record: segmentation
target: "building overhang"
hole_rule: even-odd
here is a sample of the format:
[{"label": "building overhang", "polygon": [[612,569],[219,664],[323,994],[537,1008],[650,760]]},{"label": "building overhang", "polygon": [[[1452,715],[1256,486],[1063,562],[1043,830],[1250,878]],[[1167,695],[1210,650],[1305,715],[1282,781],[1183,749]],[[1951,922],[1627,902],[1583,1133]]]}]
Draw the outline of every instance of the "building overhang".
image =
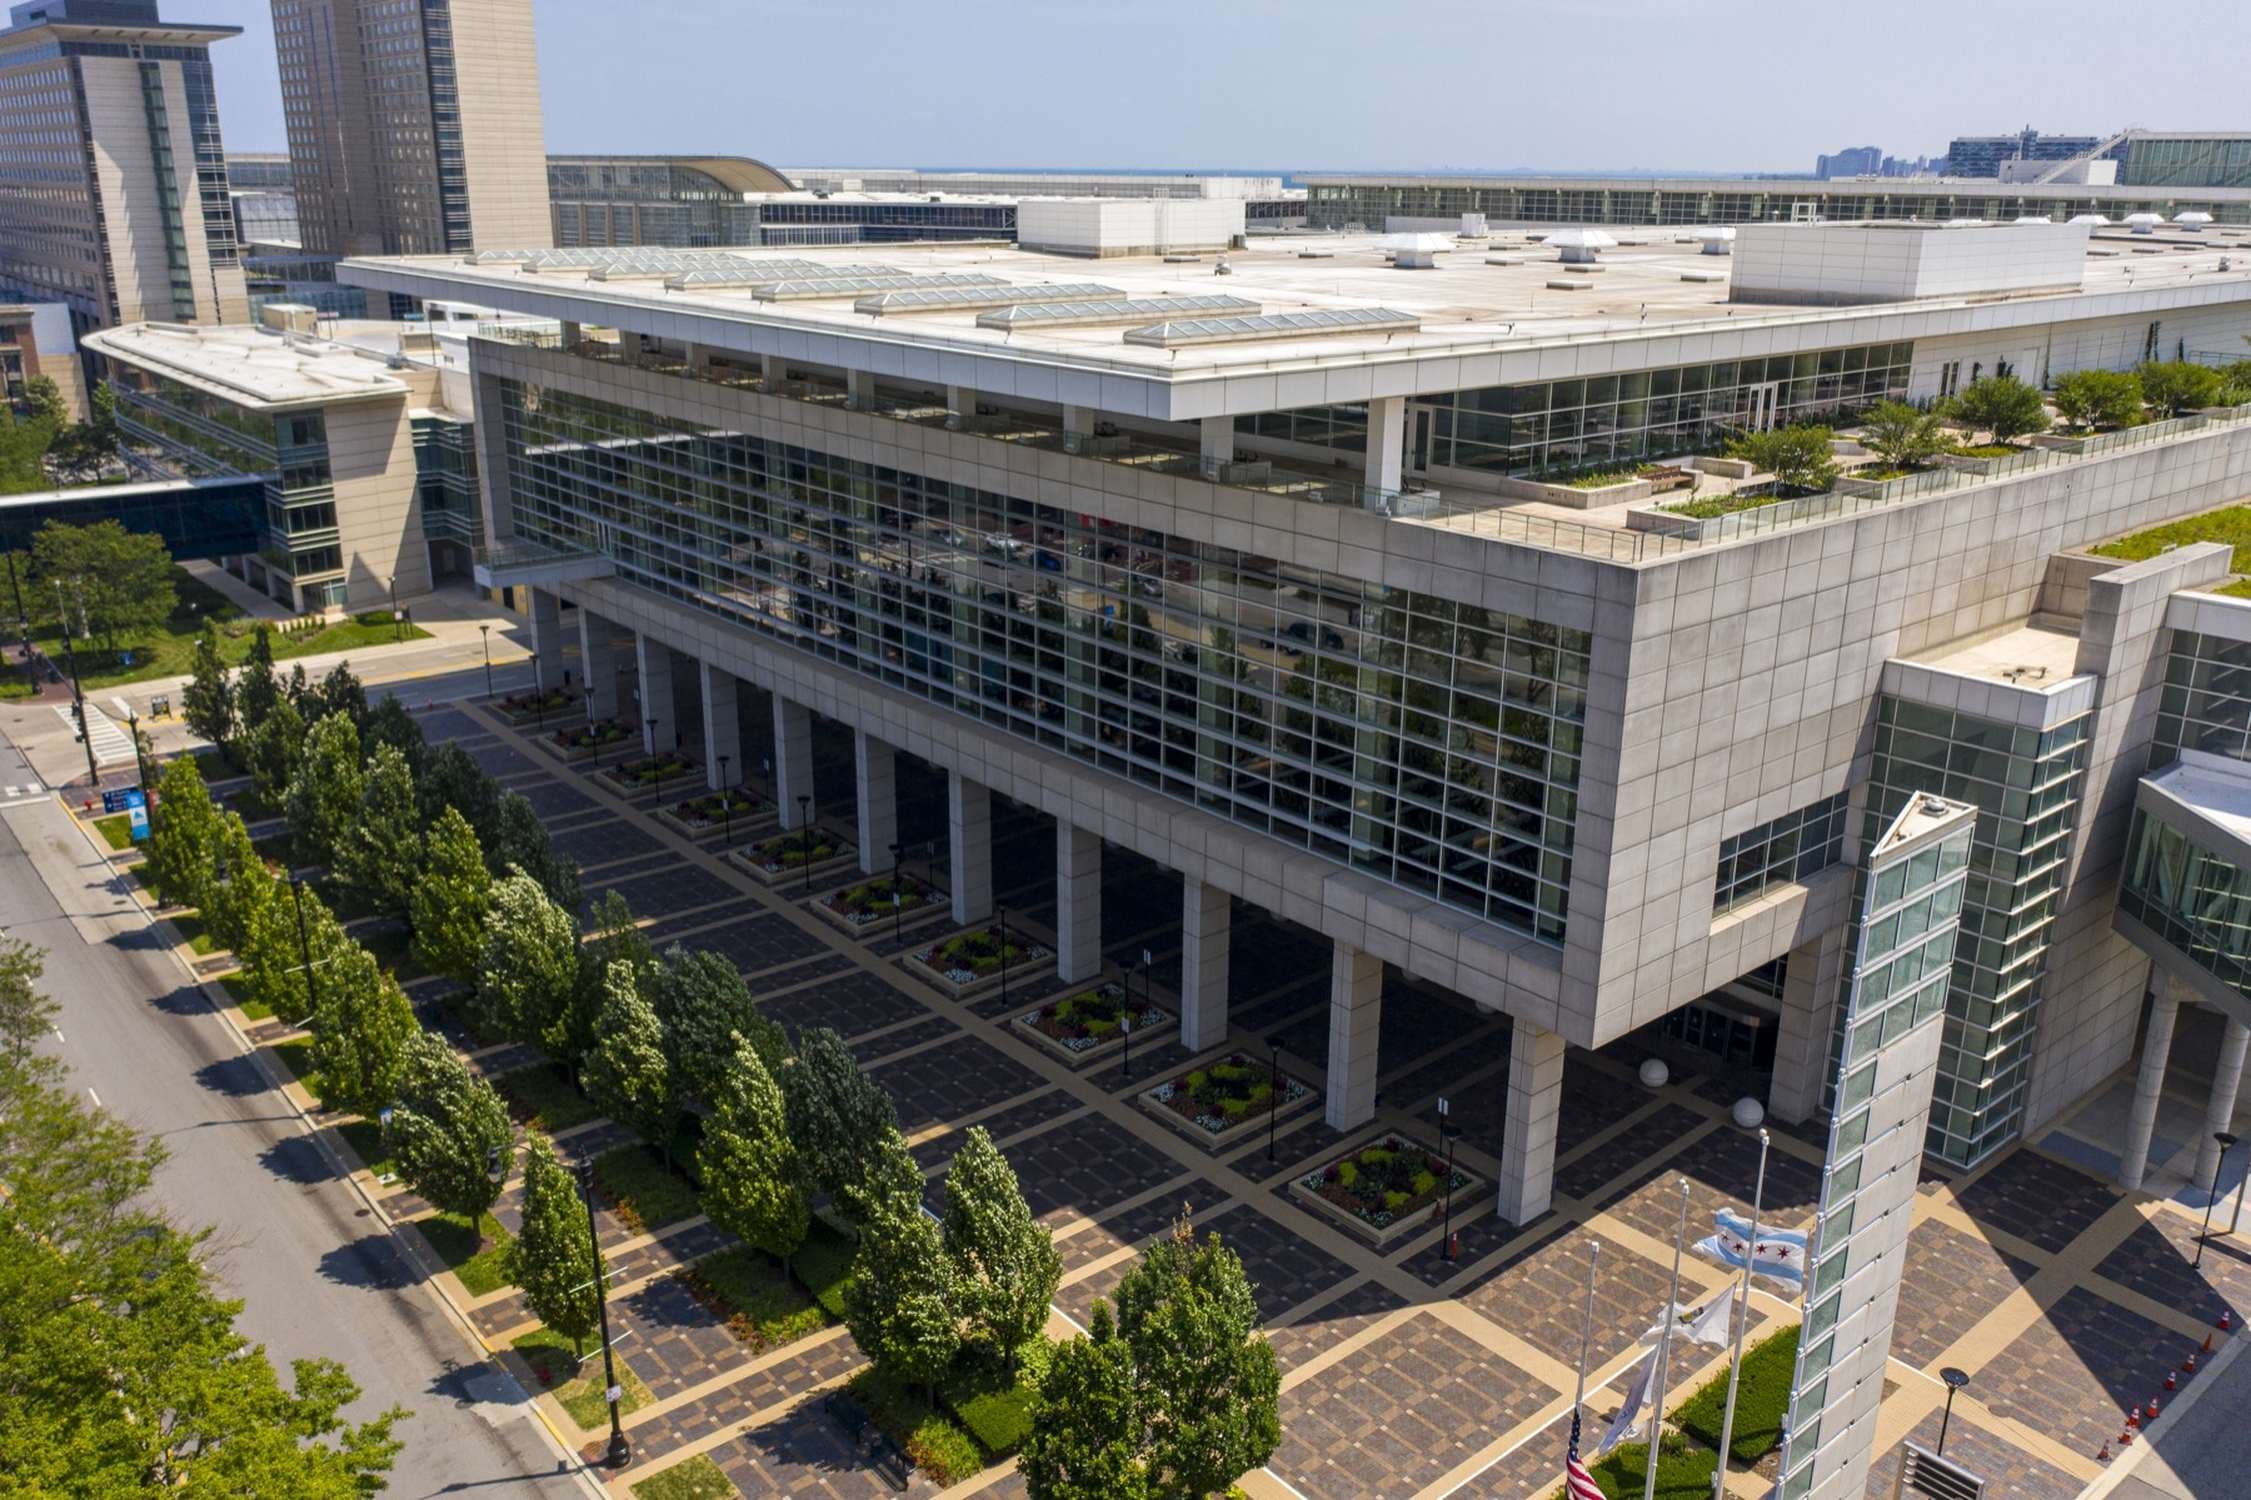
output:
[{"label": "building overhang", "polygon": [[606,579],[616,575],[613,559],[593,550],[556,549],[514,538],[476,549],[472,562],[474,580],[481,588],[544,587]]}]

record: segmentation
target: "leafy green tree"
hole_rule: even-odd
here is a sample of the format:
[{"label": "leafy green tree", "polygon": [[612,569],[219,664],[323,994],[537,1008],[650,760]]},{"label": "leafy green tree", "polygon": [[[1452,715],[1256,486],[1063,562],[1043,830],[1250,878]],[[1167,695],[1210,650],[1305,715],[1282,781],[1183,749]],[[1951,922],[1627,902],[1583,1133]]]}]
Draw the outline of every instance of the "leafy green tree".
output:
[{"label": "leafy green tree", "polygon": [[339,662],[326,674],[310,696],[317,700],[323,713],[330,714],[341,713],[349,716],[357,729],[363,729],[371,711],[366,690],[347,662]]},{"label": "leafy green tree", "polygon": [[200,909],[207,928],[218,945],[239,955],[244,946],[254,912],[275,899],[279,883],[256,848],[240,815],[230,809],[219,818],[219,832]]},{"label": "leafy green tree", "polygon": [[67,617],[65,628],[111,651],[161,627],[177,605],[171,559],[160,536],[129,531],[115,520],[75,526],[49,520],[34,535],[32,547],[33,572],[43,591],[52,593],[59,584]]},{"label": "leafy green tree", "polygon": [[401,1179],[415,1192],[441,1210],[461,1214],[473,1222],[490,1209],[502,1189],[491,1168],[506,1162],[515,1134],[505,1104],[489,1082],[471,1072],[442,1036],[419,1030],[407,1040],[395,1104],[386,1135]]},{"label": "leafy green tree", "polygon": [[871,1227],[921,1213],[927,1182],[902,1133],[894,1125],[883,1128],[866,1147],[850,1178],[837,1189],[834,1203],[863,1234]]},{"label": "leafy green tree", "polygon": [[716,1225],[781,1261],[793,1254],[808,1232],[809,1210],[797,1155],[787,1134],[784,1098],[755,1047],[738,1035],[726,1055],[697,1154],[704,1210]]},{"label": "leafy green tree", "polygon": [[191,678],[182,691],[183,716],[190,730],[222,748],[232,745],[238,729],[234,689],[224,660],[221,639],[216,623],[206,618],[192,653]]},{"label": "leafy green tree", "polygon": [[420,1031],[419,1023],[402,990],[367,949],[348,939],[336,957],[318,976],[318,1005],[311,1019],[313,1060],[322,1078],[324,1107],[372,1116],[395,1100],[402,1074],[408,1040]]},{"label": "leafy green tree", "polygon": [[738,1037],[750,1043],[770,1077],[779,1076],[790,1055],[783,1027],[762,1015],[737,965],[722,952],[688,949],[675,943],[646,977],[643,987],[664,1029],[669,1065],[680,1097],[710,1103],[717,1097]]},{"label": "leafy green tree", "polygon": [[1814,425],[1795,425],[1742,435],[1728,444],[1728,455],[1749,461],[1758,472],[1771,473],[1783,489],[1799,493],[1817,493],[1831,488],[1838,472],[1829,447],[1832,435],[1828,428]]},{"label": "leafy green tree", "polygon": [[301,662],[293,664],[282,689],[283,696],[296,707],[299,714],[307,723],[316,722],[327,711]]},{"label": "leafy green tree", "polygon": [[[21,494],[43,491],[54,487],[45,467],[45,459],[55,439],[54,429],[47,423],[17,419],[12,409],[0,402],[0,494]],[[30,572],[27,558],[23,568],[24,574]]]},{"label": "leafy green tree", "polygon": [[470,825],[457,811],[447,806],[423,840],[423,854],[410,895],[409,914],[416,954],[431,971],[473,983],[484,954],[487,919],[492,903],[492,881]]},{"label": "leafy green tree", "polygon": [[593,1045],[583,1058],[585,1092],[613,1119],[629,1125],[662,1148],[669,1162],[669,1136],[678,1114],[667,1065],[662,1024],[640,991],[638,974],[629,964],[611,963],[605,977],[603,1002],[597,1016]]},{"label": "leafy green tree", "polygon": [[961,1326],[957,1282],[936,1224],[918,1210],[863,1227],[844,1300],[846,1322],[855,1341],[880,1370],[911,1384],[934,1390],[961,1346]]},{"label": "leafy green tree", "polygon": [[2040,390],[2012,376],[1994,375],[1973,382],[1955,396],[1951,410],[1953,417],[1974,429],[1989,431],[1996,442],[2006,443],[2026,434],[2044,432],[2050,424]]},{"label": "leafy green tree", "polygon": [[468,820],[488,858],[488,867],[496,879],[508,873],[507,861],[498,859],[500,831],[499,814],[500,795],[496,783],[459,744],[445,743],[429,753],[416,781],[425,825],[432,824],[444,807],[452,806]]},{"label": "leafy green tree", "polygon": [[0,1055],[13,1063],[20,1063],[31,1054],[33,1045],[51,1029],[58,1008],[38,987],[44,971],[44,950],[17,937],[0,937]]},{"label": "leafy green tree", "polygon": [[830,1028],[813,1028],[800,1033],[798,1058],[784,1076],[790,1135],[804,1160],[808,1179],[815,1192],[837,1197],[863,1179],[863,1156],[869,1142],[881,1140],[896,1127],[896,1112],[889,1095],[865,1076],[841,1037]]},{"label": "leafy green tree", "polygon": [[371,909],[398,918],[408,914],[423,852],[412,773],[403,754],[385,745],[370,758],[353,822],[338,843],[335,868],[339,879]]},{"label": "leafy green tree", "polygon": [[2125,426],[2134,423],[2141,415],[2143,396],[2140,379],[2133,373],[2102,370],[2081,370],[2057,379],[2052,398],[2058,414],[2072,427],[2083,429],[2099,426]]},{"label": "leafy green tree", "polygon": [[1863,419],[1864,443],[1880,458],[1886,467],[1903,469],[1925,464],[1948,445],[1941,409],[1920,410],[1901,401],[1884,400],[1872,407]]},{"label": "leafy green tree", "polygon": [[367,710],[361,730],[363,750],[371,756],[378,746],[387,744],[399,750],[415,773],[426,826],[436,820],[426,784],[427,747],[420,726],[396,696],[386,693]]},{"label": "leafy green tree", "polygon": [[246,713],[241,755],[259,792],[269,800],[283,797],[292,780],[304,737],[304,723],[294,704],[282,696],[264,716],[252,719]]},{"label": "leafy green tree", "polygon": [[2223,382],[2220,372],[2210,367],[2181,361],[2145,363],[2138,368],[2137,375],[2143,396],[2151,408],[2165,417],[2175,417],[2185,412],[2220,403]]},{"label": "leafy green tree", "polygon": [[1260,1332],[1256,1301],[1239,1259],[1214,1234],[1198,1242],[1185,1216],[1169,1238],[1153,1246],[1116,1287],[1119,1335],[1130,1348],[1150,1430],[1145,1469],[1163,1478],[1165,1493],[1196,1497],[1224,1491],[1245,1473],[1265,1464],[1279,1442],[1279,1371],[1272,1349]]},{"label": "leafy green tree", "polygon": [[356,727],[348,714],[329,714],[314,722],[296,764],[284,799],[294,860],[302,864],[330,865],[338,860],[340,848],[359,815],[363,788],[363,759]]},{"label": "leafy green tree", "polygon": [[158,777],[156,809],[147,845],[147,865],[166,901],[200,907],[208,898],[210,877],[222,832],[219,816],[193,756],[181,756],[168,763]]},{"label": "leafy green tree", "polygon": [[280,682],[276,676],[270,628],[264,621],[253,624],[250,647],[233,683],[239,725],[246,731],[252,730],[273,712],[282,699]]},{"label": "leafy green tree", "polygon": [[267,1005],[281,1020],[298,1025],[313,1009],[304,962],[307,949],[317,976],[352,943],[318,895],[299,884],[284,885],[277,881],[272,897],[250,911],[243,941],[236,953],[244,968],[239,980],[248,998]]},{"label": "leafy green tree", "polygon": [[1042,1330],[1063,1269],[1050,1232],[1035,1220],[1021,1192],[1016,1175],[983,1126],[973,1127],[950,1164],[945,1180],[944,1244],[958,1279],[962,1309],[998,1349],[1010,1354]]},{"label": "leafy green tree", "polygon": [[607,1273],[596,1265],[587,1210],[570,1173],[543,1136],[531,1135],[524,1154],[524,1208],[522,1229],[509,1251],[509,1269],[534,1314],[551,1330],[571,1340],[575,1353],[583,1353],[585,1339],[596,1330],[599,1312],[595,1279]]},{"label": "leafy green tree", "polygon": [[51,376],[37,375],[28,378],[24,383],[24,402],[26,416],[32,421],[45,423],[58,429],[67,422],[68,416],[59,386]]},{"label": "leafy green tree", "polygon": [[497,857],[507,866],[518,867],[539,882],[550,898],[567,909],[576,910],[583,896],[575,863],[552,852],[548,831],[527,799],[509,792],[498,801],[496,837],[498,841]]},{"label": "leafy green tree", "polygon": [[1155,1491],[1142,1459],[1147,1426],[1136,1381],[1132,1351],[1118,1335],[1108,1301],[1097,1298],[1090,1315],[1088,1336],[1059,1344],[1030,1407],[1030,1425],[1019,1452],[1018,1469],[1032,1500],[1152,1500]]},{"label": "leafy green tree", "polygon": [[548,1047],[551,1056],[576,1070],[580,1055],[579,1040],[566,1026],[579,977],[579,933],[572,915],[548,901],[536,883],[517,872],[494,883],[485,929],[485,945],[477,994],[482,1018],[489,1032]]}]

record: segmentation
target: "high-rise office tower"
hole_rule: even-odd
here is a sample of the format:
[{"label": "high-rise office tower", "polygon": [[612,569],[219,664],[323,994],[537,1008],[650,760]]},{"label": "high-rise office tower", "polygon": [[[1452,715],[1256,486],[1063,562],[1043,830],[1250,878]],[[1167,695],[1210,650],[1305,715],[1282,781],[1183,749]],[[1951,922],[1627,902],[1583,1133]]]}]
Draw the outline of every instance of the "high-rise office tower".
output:
[{"label": "high-rise office tower", "polygon": [[13,6],[0,37],[0,284],[38,300],[64,303],[79,330],[145,320],[197,323],[241,322],[249,316],[238,255],[208,46],[240,33],[238,27],[161,21],[155,0],[36,0]]},{"label": "high-rise office tower", "polygon": [[273,0],[273,16],[288,140],[306,250],[328,255],[445,253],[478,246],[546,247],[552,235],[531,0]]}]

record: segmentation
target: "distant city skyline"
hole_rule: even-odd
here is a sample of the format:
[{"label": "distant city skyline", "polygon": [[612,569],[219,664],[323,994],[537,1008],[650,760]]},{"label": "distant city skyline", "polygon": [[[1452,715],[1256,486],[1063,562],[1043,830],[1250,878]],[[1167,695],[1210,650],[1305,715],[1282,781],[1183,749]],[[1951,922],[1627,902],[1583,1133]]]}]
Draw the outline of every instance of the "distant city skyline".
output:
[{"label": "distant city skyline", "polygon": [[[1325,0],[1140,0],[1123,7],[999,0],[960,9],[911,6],[896,0],[776,4],[747,9],[734,0],[650,0],[626,27],[610,0],[539,0],[541,74],[553,81],[545,139],[550,152],[705,152],[752,155],[778,165],[1301,171],[1346,170],[1638,173],[1800,173],[1841,142],[1881,141],[1900,156],[1941,155],[1950,136],[2016,130],[2105,134],[2131,123],[2166,129],[2229,129],[2246,123],[2223,90],[2183,91],[2174,40],[2198,35],[2198,66],[2224,78],[2251,64],[2251,41],[2232,6],[2193,0],[2164,28],[2122,28],[2090,0],[2018,6],[1982,18],[2008,35],[2006,48],[1940,44],[1960,31],[1959,7],[1909,0],[1873,35],[1861,16],[1754,0],[1596,0],[1569,5],[1537,0],[1507,8],[1444,0],[1422,9],[1410,34],[1382,11]],[[166,16],[242,25],[245,36],[212,50],[229,147],[241,151],[285,149],[268,0],[165,0]],[[1492,67],[1462,67],[1483,52]]]}]

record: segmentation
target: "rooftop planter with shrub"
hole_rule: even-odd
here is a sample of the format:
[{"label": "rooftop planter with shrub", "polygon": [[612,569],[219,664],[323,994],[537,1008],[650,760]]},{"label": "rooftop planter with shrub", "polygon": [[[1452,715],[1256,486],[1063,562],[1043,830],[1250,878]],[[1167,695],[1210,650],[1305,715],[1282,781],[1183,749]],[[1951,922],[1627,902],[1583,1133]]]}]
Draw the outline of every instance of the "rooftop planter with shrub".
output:
[{"label": "rooftop planter with shrub", "polygon": [[676,752],[664,752],[658,754],[630,759],[604,769],[601,774],[625,787],[638,790],[660,786],[691,774],[697,769],[695,762]]},{"label": "rooftop planter with shrub", "polygon": [[576,760],[593,756],[636,737],[636,733],[614,717],[558,730],[549,738],[567,760]]},{"label": "rooftop planter with shrub", "polygon": [[936,894],[931,886],[912,875],[894,874],[865,880],[830,893],[816,904],[814,909],[833,923],[855,932],[878,924],[900,921],[908,914],[921,915],[930,907]]},{"label": "rooftop planter with shrub", "polygon": [[1192,1069],[1141,1093],[1140,1100],[1158,1119],[1215,1151],[1266,1126],[1270,1117],[1287,1114],[1314,1098],[1312,1087],[1284,1072],[1276,1091],[1272,1062],[1236,1052],[1202,1067]]},{"label": "rooftop planter with shrub", "polygon": [[957,999],[1003,981],[1036,980],[1050,973],[1053,950],[1034,940],[1021,927],[1008,929],[1004,939],[998,922],[952,935],[906,956],[906,966]]},{"label": "rooftop planter with shrub", "polygon": [[852,843],[813,824],[808,827],[778,832],[751,845],[731,851],[728,857],[755,877],[768,885],[778,885],[788,879],[804,877],[855,854]]},{"label": "rooftop planter with shrub", "polygon": [[[1041,1045],[1076,1065],[1123,1051],[1128,1039],[1123,1024],[1130,1005],[1125,984],[1113,981],[1055,999],[1014,1017],[1013,1026]],[[1142,1001],[1131,1002],[1133,1034],[1155,1035],[1160,1041],[1176,1019],[1170,1010]]]},{"label": "rooftop planter with shrub", "polygon": [[1458,1201],[1476,1201],[1467,1191],[1479,1180],[1456,1163],[1450,1172],[1440,1151],[1407,1137],[1393,1133],[1292,1181],[1291,1195],[1380,1246],[1420,1228],[1440,1211],[1449,1189]]}]

